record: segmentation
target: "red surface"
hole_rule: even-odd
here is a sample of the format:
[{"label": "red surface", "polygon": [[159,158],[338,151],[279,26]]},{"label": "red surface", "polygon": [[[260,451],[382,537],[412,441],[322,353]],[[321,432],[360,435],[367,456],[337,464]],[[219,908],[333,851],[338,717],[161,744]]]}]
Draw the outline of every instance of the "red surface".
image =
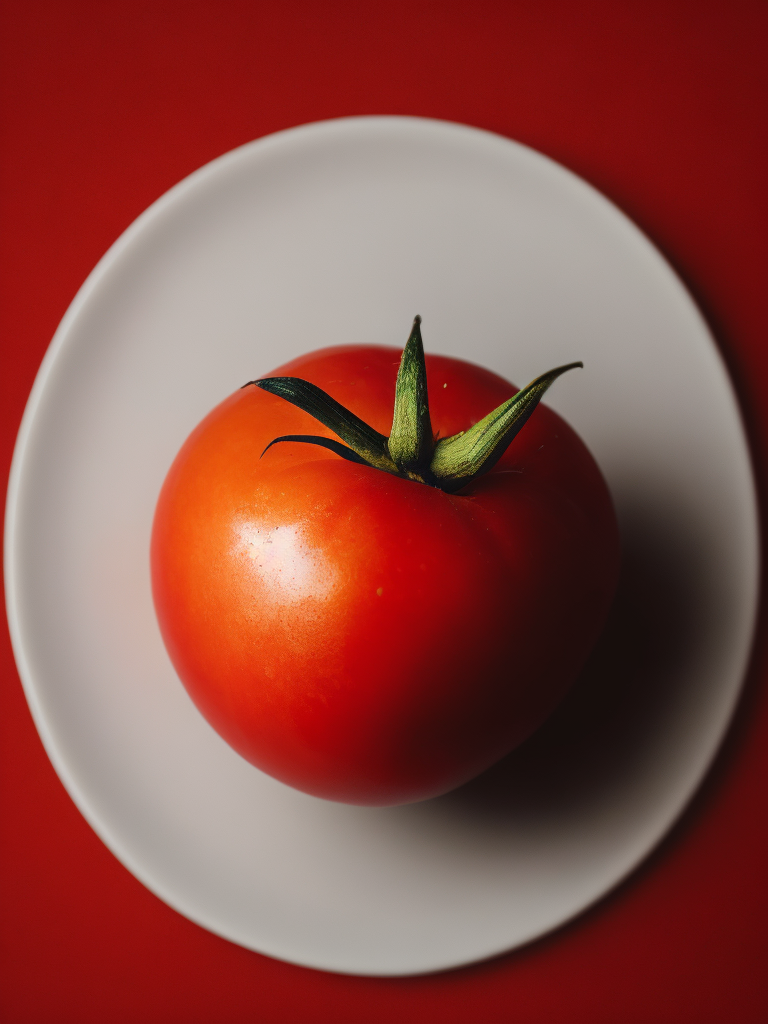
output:
[{"label": "red surface", "polygon": [[[2,347],[1,456],[5,473],[28,390],[55,326],[86,274],[117,235],[159,194],[207,160],[257,136],[306,121],[358,113],[410,113],[463,121],[513,137],[556,158],[604,191],[644,228],[682,273],[711,323],[733,374],[745,410],[762,490],[768,476],[768,306],[766,302],[768,9],[764,2],[505,2],[258,3],[253,0],[29,2],[2,4]],[[7,637],[0,639],[2,795],[0,997],[2,1020],[14,1023],[121,1022],[364,1024],[379,1022],[622,1024],[632,1022],[762,1024],[768,1017],[768,986],[763,968],[768,929],[766,786],[768,782],[768,647],[761,633],[744,700],[720,760],[682,823],[645,866],[600,905],[545,940],[486,964],[440,975],[406,979],[349,978],[302,969],[245,951],[198,928],[163,905],[126,872],[80,818],[45,757],[24,703]]]}]

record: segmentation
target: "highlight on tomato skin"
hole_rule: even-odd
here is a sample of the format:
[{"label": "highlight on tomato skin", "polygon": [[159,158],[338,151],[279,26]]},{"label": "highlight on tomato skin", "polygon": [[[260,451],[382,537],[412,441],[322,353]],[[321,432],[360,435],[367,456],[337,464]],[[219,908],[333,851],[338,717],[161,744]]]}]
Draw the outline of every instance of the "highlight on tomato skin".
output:
[{"label": "highlight on tomato skin", "polygon": [[[348,435],[360,451],[391,459],[394,469],[344,457],[314,441],[274,439],[294,437],[339,441],[339,434],[284,397],[257,385],[239,389],[209,414],[188,438],[169,471],[157,503],[151,548],[153,594],[161,632],[178,675],[202,714],[233,748],[263,772],[317,797],[357,804],[382,805],[419,801],[449,791],[488,768],[531,734],[552,712],[577,676],[601,631],[615,590],[619,565],[618,529],[608,489],[588,449],[563,419],[539,402],[513,440],[482,475],[473,475],[471,444],[437,481],[428,482],[436,441],[465,433],[517,393],[512,385],[485,369],[446,356],[421,356],[428,387],[427,429],[408,412],[421,409],[399,385],[400,349],[348,345],[308,354],[278,369],[268,379],[307,381],[371,430]],[[484,435],[474,447],[487,460],[493,440]],[[398,421],[417,434],[391,440]],[[453,490],[456,472],[467,473],[468,483]]]}]

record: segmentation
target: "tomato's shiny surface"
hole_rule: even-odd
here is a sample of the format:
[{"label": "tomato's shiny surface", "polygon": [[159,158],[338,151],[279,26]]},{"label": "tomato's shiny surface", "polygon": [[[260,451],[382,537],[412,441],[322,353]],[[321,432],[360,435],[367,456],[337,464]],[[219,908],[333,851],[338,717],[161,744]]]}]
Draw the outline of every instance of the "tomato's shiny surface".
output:
[{"label": "tomato's shiny surface", "polygon": [[[538,727],[572,683],[600,632],[615,589],[620,554],[615,517],[605,482],[589,452],[571,428],[551,410],[541,405],[493,469],[456,495],[345,460],[316,446],[287,442],[261,451],[281,434],[333,434],[301,410],[254,387],[234,392],[194,430],[172,465],[159,498],[152,536],[152,576],[156,610],[167,649],[183,683],[207,720],[237,751],[259,768],[301,790],[336,801],[383,805],[419,800],[450,790],[490,766]],[[312,381],[385,435],[389,433],[400,352],[391,348],[343,347],[312,353],[274,371]],[[514,386],[484,369],[448,357],[427,356],[432,426],[440,437],[465,429],[515,392]]]}]

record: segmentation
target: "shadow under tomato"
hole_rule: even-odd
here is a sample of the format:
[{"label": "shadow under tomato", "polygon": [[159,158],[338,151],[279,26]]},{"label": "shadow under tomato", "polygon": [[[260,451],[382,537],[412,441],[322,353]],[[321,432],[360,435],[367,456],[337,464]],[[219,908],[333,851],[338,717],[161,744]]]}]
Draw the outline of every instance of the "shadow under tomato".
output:
[{"label": "shadow under tomato", "polygon": [[640,508],[622,516],[623,564],[617,595],[602,637],[574,687],[554,715],[528,741],[481,776],[444,797],[411,807],[414,814],[461,819],[475,829],[512,827],[524,821],[579,817],[585,809],[602,804],[626,788],[632,789],[634,779],[643,774],[667,719],[676,715],[676,709],[690,700],[691,672],[685,670],[702,630],[700,583],[703,563],[695,542],[683,526],[676,528],[670,520],[656,521]]}]

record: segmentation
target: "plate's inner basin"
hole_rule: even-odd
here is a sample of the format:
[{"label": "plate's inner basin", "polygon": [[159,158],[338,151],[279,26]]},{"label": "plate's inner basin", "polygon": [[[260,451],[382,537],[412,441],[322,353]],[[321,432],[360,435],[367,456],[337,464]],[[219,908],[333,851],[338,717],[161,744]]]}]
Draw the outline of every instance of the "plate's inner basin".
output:
[{"label": "plate's inner basin", "polygon": [[[188,916],[246,946],[312,966],[361,973],[407,973],[457,965],[525,942],[570,917],[615,884],[658,840],[696,786],[727,723],[747,657],[755,605],[757,547],[754,499],[746,449],[731,389],[702,320],[664,261],[622,215],[577,179],[531,151],[480,132],[434,122],[392,118],[339,121],[286,133],[231,153],[161,200],[108,255],[65,319],[22,430],[10,500],[8,582],[15,649],[36,718],[55,764],[84,813],[123,862],[159,895]],[[523,384],[549,367],[581,358],[586,369],[562,378],[547,396],[591,446],[614,492],[625,544],[625,571],[613,619],[580,685],[545,730],[485,777],[442,799],[403,808],[367,809],[331,804],[300,794],[262,775],[232,752],[195,711],[169,664],[155,622],[149,586],[148,545],[153,508],[163,477],[183,439],[205,413],[238,386],[303,351],[338,343],[403,344],[419,311],[427,350],[468,358]]]}]

